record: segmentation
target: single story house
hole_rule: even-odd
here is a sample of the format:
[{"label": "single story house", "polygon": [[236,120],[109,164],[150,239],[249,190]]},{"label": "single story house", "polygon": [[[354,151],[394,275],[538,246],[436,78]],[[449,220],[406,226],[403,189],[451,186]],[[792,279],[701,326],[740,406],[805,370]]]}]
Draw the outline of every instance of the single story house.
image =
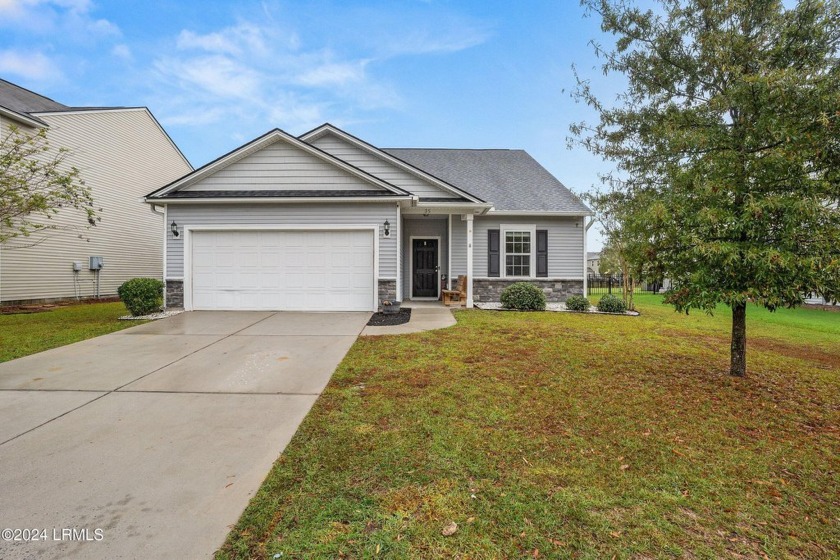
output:
[{"label": "single story house", "polygon": [[33,135],[46,128],[52,156],[61,148],[68,150],[64,164],[79,169],[80,177],[91,190],[101,221],[89,229],[85,214],[71,209],[62,209],[48,222],[57,228],[9,239],[0,245],[0,304],[116,295],[117,289],[126,280],[136,277],[161,277],[163,266],[162,230],[164,226],[163,215],[154,213],[143,201],[143,196],[153,189],[193,170],[192,166],[146,107],[70,107],[0,78],[0,142],[9,138],[13,127],[23,134]]},{"label": "single story house", "polygon": [[276,129],[147,195],[145,201],[164,212],[167,224],[164,273],[167,306],[198,310],[376,310],[383,300],[434,300],[461,275],[468,276],[466,306],[476,301],[498,301],[503,288],[517,281],[528,281],[542,288],[550,301],[563,301],[570,295],[586,292],[586,220],[593,212],[523,150],[383,149],[372,145],[332,125],[325,124],[298,137]]}]

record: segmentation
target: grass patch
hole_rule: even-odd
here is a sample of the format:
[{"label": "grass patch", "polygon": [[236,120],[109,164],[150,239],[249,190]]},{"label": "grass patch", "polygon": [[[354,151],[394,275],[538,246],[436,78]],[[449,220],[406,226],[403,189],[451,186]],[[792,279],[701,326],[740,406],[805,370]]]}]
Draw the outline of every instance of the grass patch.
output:
[{"label": "grass patch", "polygon": [[0,315],[0,363],[42,351],[117,331],[140,324],[142,321],[119,321],[118,317],[128,314],[122,302],[82,304],[59,307],[49,311],[27,314]]},{"label": "grass patch", "polygon": [[[811,310],[780,311],[776,316],[749,309],[748,378],[728,377],[728,315],[680,315],[653,297],[637,299],[641,317],[548,313],[460,311],[455,328],[412,335],[358,339],[217,555],[221,558],[370,558],[534,558],[836,558],[840,553],[840,358],[838,314]],[[459,525],[454,536],[441,535],[451,520]]]}]

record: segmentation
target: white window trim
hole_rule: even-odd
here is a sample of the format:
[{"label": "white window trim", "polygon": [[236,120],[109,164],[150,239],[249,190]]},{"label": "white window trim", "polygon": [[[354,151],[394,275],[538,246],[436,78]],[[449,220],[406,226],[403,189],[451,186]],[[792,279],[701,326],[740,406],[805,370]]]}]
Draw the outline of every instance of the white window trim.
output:
[{"label": "white window trim", "polygon": [[[535,269],[536,261],[536,224],[500,224],[500,272],[502,278],[531,279],[537,278]],[[510,232],[526,232],[530,233],[531,247],[529,263],[529,276],[507,276],[506,255],[506,234]]]}]

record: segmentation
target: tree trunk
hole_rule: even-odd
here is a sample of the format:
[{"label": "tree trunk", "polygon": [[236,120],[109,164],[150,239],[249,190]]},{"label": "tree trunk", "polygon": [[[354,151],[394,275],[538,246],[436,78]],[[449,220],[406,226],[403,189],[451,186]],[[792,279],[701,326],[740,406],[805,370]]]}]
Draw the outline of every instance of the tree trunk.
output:
[{"label": "tree trunk", "polygon": [[731,358],[730,375],[741,377],[745,376],[746,372],[746,302],[736,304],[732,308]]}]

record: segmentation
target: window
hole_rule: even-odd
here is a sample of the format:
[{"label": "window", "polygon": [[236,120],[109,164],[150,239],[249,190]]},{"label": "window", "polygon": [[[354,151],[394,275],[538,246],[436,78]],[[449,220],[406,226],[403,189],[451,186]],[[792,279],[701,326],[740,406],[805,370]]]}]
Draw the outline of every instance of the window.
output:
[{"label": "window", "polygon": [[532,242],[532,231],[505,231],[504,243],[505,261],[505,276],[510,277],[531,277]]}]

